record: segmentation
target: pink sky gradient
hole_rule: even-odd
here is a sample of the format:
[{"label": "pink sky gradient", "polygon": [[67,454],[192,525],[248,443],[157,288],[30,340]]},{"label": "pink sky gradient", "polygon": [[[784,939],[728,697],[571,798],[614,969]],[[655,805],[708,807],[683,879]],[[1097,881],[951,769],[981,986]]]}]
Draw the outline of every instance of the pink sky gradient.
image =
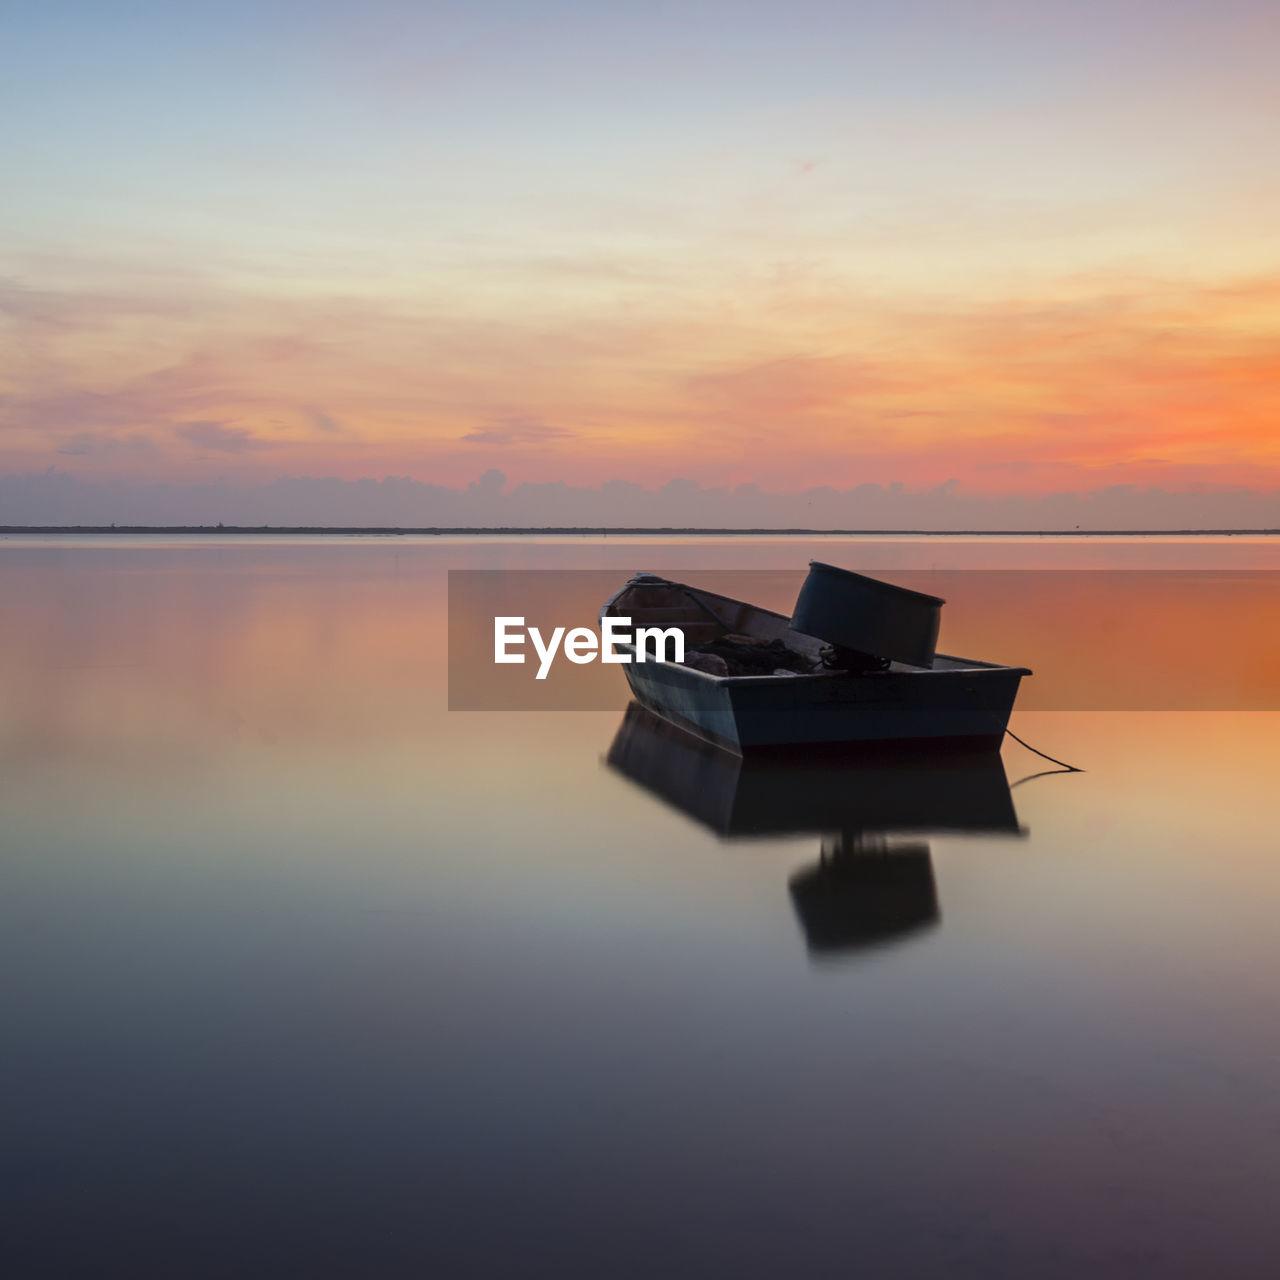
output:
[{"label": "pink sky gradient", "polygon": [[629,6],[592,16],[553,5],[536,24],[492,2],[470,16],[431,14],[379,0],[380,24],[324,2],[300,33],[289,14],[239,6],[155,26],[142,44],[84,7],[78,27],[25,16],[27,60],[4,92],[28,130],[0,147],[15,199],[0,246],[0,476],[62,474],[88,485],[190,493],[219,480],[257,494],[279,477],[404,478],[460,492],[491,468],[519,484],[753,486],[772,494],[873,485],[921,494],[943,485],[978,502],[1134,489],[1216,495],[1280,490],[1280,247],[1275,238],[1276,11],[1250,0],[1113,7],[981,2],[783,13],[721,4],[683,19]]}]

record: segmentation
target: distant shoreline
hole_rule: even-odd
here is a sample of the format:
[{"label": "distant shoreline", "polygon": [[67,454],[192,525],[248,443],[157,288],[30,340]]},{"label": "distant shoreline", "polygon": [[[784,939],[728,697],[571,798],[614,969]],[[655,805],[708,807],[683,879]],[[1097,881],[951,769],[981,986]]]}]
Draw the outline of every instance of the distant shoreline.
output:
[{"label": "distant shoreline", "polygon": [[436,527],[258,526],[127,526],[17,526],[0,526],[0,535],[109,535],[310,536],[338,535],[353,536],[656,536],[707,537],[899,536],[1052,537],[1278,536],[1280,529],[1034,529],[1030,530],[745,528],[667,527]]}]

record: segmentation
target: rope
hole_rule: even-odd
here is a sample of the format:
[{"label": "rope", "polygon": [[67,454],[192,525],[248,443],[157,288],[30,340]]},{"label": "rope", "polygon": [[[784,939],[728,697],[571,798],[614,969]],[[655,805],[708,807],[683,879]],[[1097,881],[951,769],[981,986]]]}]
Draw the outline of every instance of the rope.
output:
[{"label": "rope", "polygon": [[1054,769],[1038,771],[1028,775],[1009,785],[1009,790],[1011,791],[1024,784],[1046,776],[1055,776],[1060,774],[1073,772],[1078,770],[1067,769]]},{"label": "rope", "polygon": [[1070,772],[1084,772],[1082,768],[1070,765],[1033,747],[1015,734],[1006,727],[1006,734],[1025,748],[1051,763],[1058,765],[1064,770]]}]

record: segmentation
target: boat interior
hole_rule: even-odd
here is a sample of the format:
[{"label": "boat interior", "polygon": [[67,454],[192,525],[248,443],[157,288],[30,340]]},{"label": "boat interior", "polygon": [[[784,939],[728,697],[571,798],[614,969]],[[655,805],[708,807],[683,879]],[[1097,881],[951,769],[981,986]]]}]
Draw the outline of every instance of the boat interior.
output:
[{"label": "boat interior", "polygon": [[[812,661],[815,673],[828,674],[822,664],[823,640],[793,630],[788,617],[754,605],[649,574],[639,574],[605,604],[602,615],[630,617],[633,627],[679,627],[684,634],[686,648],[708,643],[730,634],[783,642],[788,648]],[[892,661],[886,668],[890,673],[935,670],[993,669],[1000,665],[938,653],[929,668]],[[724,678],[747,679],[760,677],[706,677],[710,679]]]}]

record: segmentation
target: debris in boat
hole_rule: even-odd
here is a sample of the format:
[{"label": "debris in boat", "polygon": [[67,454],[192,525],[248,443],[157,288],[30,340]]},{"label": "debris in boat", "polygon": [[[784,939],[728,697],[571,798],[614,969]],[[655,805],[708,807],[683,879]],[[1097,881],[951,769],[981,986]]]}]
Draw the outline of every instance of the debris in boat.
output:
[{"label": "debris in boat", "polygon": [[747,675],[771,675],[778,671],[801,673],[809,672],[814,664],[810,659],[790,649],[779,639],[766,640],[761,638],[731,633],[686,649],[685,664],[704,671],[709,669],[690,659],[708,657],[718,658],[724,665],[725,671],[712,671],[711,674],[740,676]]},{"label": "debris in boat", "polygon": [[890,659],[877,657],[854,650],[832,645],[823,647],[820,652],[820,664],[824,668],[849,674],[872,674],[889,670],[891,663]]},{"label": "debris in boat", "polygon": [[719,654],[696,651],[687,651],[684,661],[684,665],[691,668],[702,671],[713,676],[721,677],[730,675],[728,663]]}]

